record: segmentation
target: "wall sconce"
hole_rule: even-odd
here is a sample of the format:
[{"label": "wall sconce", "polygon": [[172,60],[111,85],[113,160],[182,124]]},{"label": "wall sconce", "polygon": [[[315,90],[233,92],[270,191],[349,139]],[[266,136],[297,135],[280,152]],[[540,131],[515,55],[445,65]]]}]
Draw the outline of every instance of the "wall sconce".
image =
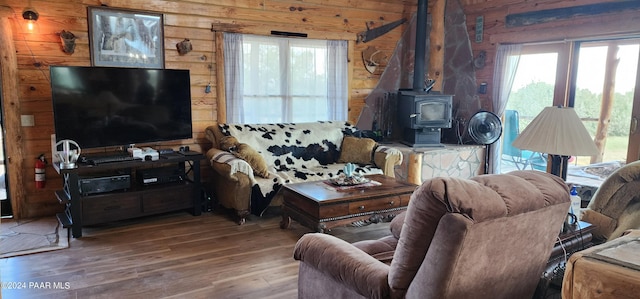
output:
[{"label": "wall sconce", "polygon": [[34,23],[38,20],[39,15],[35,9],[31,8],[27,8],[23,11],[22,15],[25,20],[27,20],[27,30],[32,31],[34,27]]}]

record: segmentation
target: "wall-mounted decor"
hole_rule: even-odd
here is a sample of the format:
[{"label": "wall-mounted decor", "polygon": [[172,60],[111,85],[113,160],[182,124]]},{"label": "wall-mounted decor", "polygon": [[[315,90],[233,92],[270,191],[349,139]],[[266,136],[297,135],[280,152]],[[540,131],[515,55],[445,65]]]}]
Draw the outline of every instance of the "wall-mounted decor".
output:
[{"label": "wall-mounted decor", "polygon": [[177,43],[176,46],[178,52],[181,56],[186,54],[193,50],[192,44],[191,44],[190,40],[185,38],[183,41]]},{"label": "wall-mounted decor", "polygon": [[69,31],[63,30],[59,33],[63,51],[64,52],[68,54],[73,54],[75,49],[76,43],[76,36],[71,32]]},{"label": "wall-mounted decor", "polygon": [[381,51],[372,46],[368,46],[362,53],[364,65],[366,69],[369,73],[373,74],[380,63],[386,60],[386,55]]},{"label": "wall-mounted decor", "polygon": [[101,7],[89,7],[88,10],[90,47],[91,51],[91,62],[93,66],[135,67],[148,68],[164,68],[164,52],[163,19],[162,14],[124,10],[119,10]]},{"label": "wall-mounted decor", "polygon": [[477,69],[481,69],[485,67],[486,63],[486,51],[483,50],[482,49],[474,59],[473,63],[475,68]]}]

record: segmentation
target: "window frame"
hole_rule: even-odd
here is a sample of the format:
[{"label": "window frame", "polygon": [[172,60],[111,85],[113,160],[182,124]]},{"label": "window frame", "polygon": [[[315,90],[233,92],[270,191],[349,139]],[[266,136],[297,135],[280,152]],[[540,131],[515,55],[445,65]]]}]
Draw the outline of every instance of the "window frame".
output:
[{"label": "window frame", "polygon": [[[340,94],[345,93],[342,102],[345,107],[337,108],[339,117],[346,122],[349,117],[349,105],[351,97],[351,84],[353,73],[353,61],[348,57],[352,56],[354,43],[351,40],[341,39],[336,41],[344,42],[341,50],[346,63],[338,68],[343,68],[343,84],[333,89],[338,88]],[[217,122],[222,123],[229,121],[227,107],[225,79],[225,68],[224,63],[216,63],[215,73],[217,78],[217,97],[216,101],[217,109]],[[225,54],[224,51],[224,32],[215,32],[215,50],[216,61],[224,61]],[[331,97],[331,92],[329,92],[327,105],[335,106],[334,101],[330,99],[337,97]],[[327,76],[327,85],[329,89],[332,86],[331,81],[336,82],[331,76]],[[331,39],[313,38],[314,41],[326,41],[330,43]],[[336,112],[329,108],[329,118],[334,117]],[[245,35],[265,37],[273,37],[268,35],[250,34]],[[283,38],[278,36],[273,38]],[[335,119],[326,119],[330,121]]]}]

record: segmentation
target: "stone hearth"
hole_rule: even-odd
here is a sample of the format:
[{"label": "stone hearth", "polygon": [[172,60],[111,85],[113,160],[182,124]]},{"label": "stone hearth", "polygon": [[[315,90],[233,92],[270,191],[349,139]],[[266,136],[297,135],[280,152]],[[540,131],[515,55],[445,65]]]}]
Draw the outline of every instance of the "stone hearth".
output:
[{"label": "stone hearth", "polygon": [[399,149],[403,154],[403,163],[395,168],[395,174],[397,178],[406,181],[416,184],[420,184],[426,180],[431,178],[440,176],[449,177],[470,178],[484,173],[484,155],[485,147],[478,145],[453,145],[447,144],[443,147],[435,148],[414,148],[401,144],[393,144],[392,146]]}]

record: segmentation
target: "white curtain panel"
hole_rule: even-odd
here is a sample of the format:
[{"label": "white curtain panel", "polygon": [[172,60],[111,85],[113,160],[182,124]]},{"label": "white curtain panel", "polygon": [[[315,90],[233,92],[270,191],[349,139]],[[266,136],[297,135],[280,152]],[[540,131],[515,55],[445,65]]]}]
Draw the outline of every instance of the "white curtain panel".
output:
[{"label": "white curtain panel", "polygon": [[330,120],[344,120],[348,119],[348,80],[347,76],[348,58],[348,43],[345,41],[331,40],[327,41],[328,49],[328,76],[327,92],[328,100],[327,102]]},{"label": "white curtain panel", "polygon": [[[226,100],[227,123],[244,123],[243,110],[242,112],[243,102],[244,71],[243,68],[244,64],[243,59],[243,38],[242,34],[230,33],[224,33],[224,67],[225,77],[226,95],[225,102]],[[222,110],[222,107],[217,108]]]},{"label": "white curtain panel", "polygon": [[[493,83],[493,91],[492,103],[495,114],[502,118],[505,110],[515,77],[519,62],[522,45],[516,44],[510,44],[508,45],[499,45],[496,54],[496,66],[494,70]],[[500,165],[502,148],[501,138],[491,146],[488,173],[501,173]]]}]

